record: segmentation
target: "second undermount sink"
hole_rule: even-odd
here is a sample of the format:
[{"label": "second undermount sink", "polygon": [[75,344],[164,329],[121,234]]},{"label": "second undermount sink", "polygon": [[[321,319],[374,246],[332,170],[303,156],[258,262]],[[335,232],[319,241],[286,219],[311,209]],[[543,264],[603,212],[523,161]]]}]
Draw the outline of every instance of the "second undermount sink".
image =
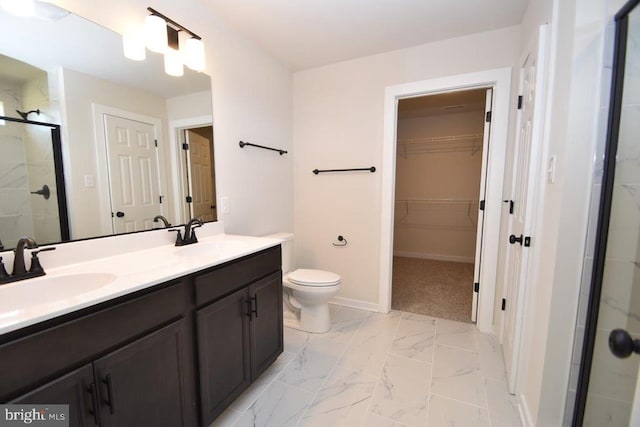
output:
[{"label": "second undermount sink", "polygon": [[76,297],[106,286],[116,280],[117,276],[110,273],[81,273],[56,276],[45,276],[12,283],[8,285],[0,286],[0,312],[26,308],[32,306],[66,300]]},{"label": "second undermount sink", "polygon": [[215,258],[223,256],[226,254],[233,253],[242,250],[247,247],[247,243],[239,240],[226,239],[212,242],[201,242],[190,245],[177,248],[174,253],[179,256],[190,257],[204,257]]}]

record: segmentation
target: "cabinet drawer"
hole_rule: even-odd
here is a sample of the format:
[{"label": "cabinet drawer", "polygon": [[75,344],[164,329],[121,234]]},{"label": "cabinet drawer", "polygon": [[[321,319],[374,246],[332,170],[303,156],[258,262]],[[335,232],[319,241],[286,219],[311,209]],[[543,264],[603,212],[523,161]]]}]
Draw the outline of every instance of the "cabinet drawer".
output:
[{"label": "cabinet drawer", "polygon": [[20,392],[34,388],[42,382],[90,360],[101,354],[170,320],[183,315],[186,309],[186,287],[183,282],[152,293],[138,297],[114,306],[7,343],[0,347],[0,401],[4,401]]},{"label": "cabinet drawer", "polygon": [[281,269],[281,250],[280,245],[239,260],[204,274],[200,275],[195,278],[195,287],[196,305],[202,305],[220,298],[257,280],[271,273]]}]

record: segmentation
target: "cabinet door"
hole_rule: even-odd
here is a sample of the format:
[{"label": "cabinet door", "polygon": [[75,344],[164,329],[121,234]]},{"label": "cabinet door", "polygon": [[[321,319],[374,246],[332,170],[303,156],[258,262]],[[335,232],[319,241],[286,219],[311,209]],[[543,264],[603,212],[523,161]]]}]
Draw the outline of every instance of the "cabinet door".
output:
[{"label": "cabinet door", "polygon": [[65,404],[69,405],[69,427],[98,426],[97,416],[93,411],[93,394],[92,396],[93,370],[90,363],[72,372],[46,384],[36,389],[9,402],[11,404]]},{"label": "cabinet door", "polygon": [[198,354],[200,373],[201,407],[203,424],[208,425],[250,384],[249,347],[249,341],[248,292],[246,288],[235,292],[219,301],[199,310],[196,315],[198,343]]},{"label": "cabinet door", "polygon": [[190,395],[192,376],[192,370],[189,364],[191,352],[188,351],[187,330],[185,320],[180,320],[169,325],[101,358],[94,362],[95,376],[100,389],[101,418],[103,426],[165,426],[170,427],[190,425],[194,424]]},{"label": "cabinet door", "polygon": [[252,305],[252,313],[250,330],[251,338],[251,380],[253,381],[276,360],[283,350],[283,318],[282,295],[282,277],[280,272],[276,272],[253,284],[249,287],[249,291]]}]

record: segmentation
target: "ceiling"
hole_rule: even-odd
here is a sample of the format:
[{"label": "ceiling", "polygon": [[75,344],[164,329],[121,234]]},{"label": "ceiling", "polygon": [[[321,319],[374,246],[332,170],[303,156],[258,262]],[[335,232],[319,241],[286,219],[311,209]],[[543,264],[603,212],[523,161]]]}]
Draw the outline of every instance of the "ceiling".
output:
[{"label": "ceiling", "polygon": [[516,25],[521,22],[528,0],[259,0],[202,0],[231,27],[265,49],[293,70],[307,69],[341,61],[455,37]]}]

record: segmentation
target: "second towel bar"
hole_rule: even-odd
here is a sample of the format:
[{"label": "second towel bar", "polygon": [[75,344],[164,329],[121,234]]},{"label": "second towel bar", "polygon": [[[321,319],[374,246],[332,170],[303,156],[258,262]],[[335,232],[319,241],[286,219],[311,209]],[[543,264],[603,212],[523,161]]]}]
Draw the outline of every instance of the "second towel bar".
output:
[{"label": "second towel bar", "polygon": [[330,172],[338,172],[359,171],[369,171],[373,174],[376,170],[377,169],[373,166],[369,168],[361,168],[341,169],[334,169],[324,170],[314,169],[312,172],[317,175],[317,174],[321,173]]}]

